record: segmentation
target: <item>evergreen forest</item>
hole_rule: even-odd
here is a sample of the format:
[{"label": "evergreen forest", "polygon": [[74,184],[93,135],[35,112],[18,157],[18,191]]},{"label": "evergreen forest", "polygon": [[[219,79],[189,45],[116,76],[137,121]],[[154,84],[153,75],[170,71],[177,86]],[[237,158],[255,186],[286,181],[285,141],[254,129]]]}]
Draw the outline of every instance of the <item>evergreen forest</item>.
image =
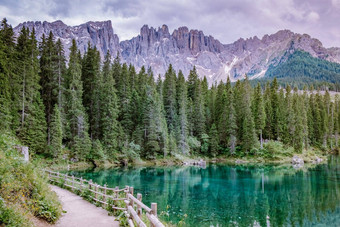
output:
[{"label": "evergreen forest", "polygon": [[[264,145],[274,141],[286,147],[291,147],[297,153],[313,148],[330,150],[338,147],[340,124],[340,97],[331,95],[328,91],[321,92],[307,85],[302,89],[288,85],[282,87],[276,79],[252,86],[247,78],[232,84],[230,81],[209,86],[206,78],[200,80],[194,66],[189,75],[185,75],[180,71],[176,73],[170,64],[167,71],[156,80],[151,68],[142,67],[138,72],[133,66],[120,62],[119,54],[113,58],[109,52],[102,63],[98,50],[89,44],[87,52],[81,56],[74,39],[70,51],[69,59],[65,58],[62,43],[54,38],[52,33],[42,38],[40,43],[36,40],[34,31],[23,28],[16,39],[11,27],[4,18],[1,23],[0,34],[0,130],[12,133],[30,148],[30,152],[41,157],[55,159],[67,158],[73,161],[108,161],[145,159],[150,160],[181,155],[185,156],[194,155],[205,157],[256,155],[272,155]],[[293,62],[287,61],[288,66],[276,70],[280,77]],[[312,68],[313,73],[323,73]],[[295,58],[303,56],[300,52]]]}]

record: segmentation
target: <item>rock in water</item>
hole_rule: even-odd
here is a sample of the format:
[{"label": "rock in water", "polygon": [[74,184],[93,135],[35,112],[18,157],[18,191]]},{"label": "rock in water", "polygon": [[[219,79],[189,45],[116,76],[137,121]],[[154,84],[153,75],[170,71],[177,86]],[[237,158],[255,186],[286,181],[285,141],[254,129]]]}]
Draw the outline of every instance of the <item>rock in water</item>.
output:
[{"label": "rock in water", "polygon": [[295,157],[294,155],[291,162],[294,168],[300,168],[304,166],[304,160],[298,156],[295,155]]}]

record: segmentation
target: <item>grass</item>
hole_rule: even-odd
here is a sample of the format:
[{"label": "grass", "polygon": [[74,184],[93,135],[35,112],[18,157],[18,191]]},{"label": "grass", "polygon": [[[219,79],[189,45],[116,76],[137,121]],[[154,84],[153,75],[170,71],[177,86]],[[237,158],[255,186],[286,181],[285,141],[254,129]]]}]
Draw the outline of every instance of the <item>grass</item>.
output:
[{"label": "grass", "polygon": [[9,134],[1,134],[0,137],[0,217],[0,226],[34,226],[30,219],[33,216],[51,223],[55,223],[61,215],[62,208],[55,193],[51,193],[46,176],[42,173],[41,168],[30,163],[25,163],[19,152],[14,147],[15,145],[19,145],[20,143],[15,137]]}]

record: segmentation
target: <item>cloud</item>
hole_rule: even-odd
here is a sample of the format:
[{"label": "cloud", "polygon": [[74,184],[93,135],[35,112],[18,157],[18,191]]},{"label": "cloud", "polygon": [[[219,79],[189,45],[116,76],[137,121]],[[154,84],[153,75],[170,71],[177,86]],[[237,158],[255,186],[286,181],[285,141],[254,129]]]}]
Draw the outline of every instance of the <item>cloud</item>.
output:
[{"label": "cloud", "polygon": [[210,1],[202,0],[193,1],[189,0],[100,0],[75,0],[71,1],[65,0],[1,0],[0,5],[0,14],[6,17],[15,26],[21,22],[29,20],[42,20],[53,21],[59,19],[70,25],[76,25],[90,21],[111,20],[115,31],[119,35],[121,40],[129,39],[137,35],[144,24],[155,27],[167,24],[171,31],[181,26],[202,30],[207,35],[212,35],[223,43],[231,43],[241,37],[246,38],[256,36],[261,37],[266,34],[274,33],[281,29],[288,29],[300,33],[307,33],[314,37],[319,39],[327,46],[340,46],[340,31],[338,27],[338,21],[340,21],[340,0],[286,0],[282,1],[270,0],[214,0]]}]

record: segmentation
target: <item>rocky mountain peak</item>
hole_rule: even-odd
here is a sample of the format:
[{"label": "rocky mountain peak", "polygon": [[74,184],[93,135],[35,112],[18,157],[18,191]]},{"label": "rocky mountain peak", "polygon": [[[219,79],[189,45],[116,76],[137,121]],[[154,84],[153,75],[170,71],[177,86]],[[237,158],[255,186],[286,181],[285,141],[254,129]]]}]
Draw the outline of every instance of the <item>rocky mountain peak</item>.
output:
[{"label": "rocky mountain peak", "polygon": [[117,35],[113,32],[112,24],[110,20],[106,21],[96,22],[92,21],[76,26],[68,26],[59,20],[50,23],[45,21],[42,23],[39,21],[35,22],[31,21],[22,23],[15,27],[14,31],[17,37],[22,27],[27,27],[31,30],[34,28],[36,32],[36,38],[40,41],[44,33],[47,37],[51,31],[56,39],[54,40],[60,39],[64,45],[65,55],[68,56],[70,51],[68,50],[72,44],[72,39],[75,39],[78,47],[82,54],[86,52],[88,44],[89,42],[92,46],[96,46],[100,53],[103,59],[108,50],[111,54],[115,55],[119,47],[119,40]]},{"label": "rocky mountain peak", "polygon": [[228,77],[233,81],[244,78],[245,73],[251,79],[265,76],[268,67],[277,65],[286,60],[288,55],[294,53],[295,50],[302,50],[311,54],[312,56],[334,62],[340,63],[340,48],[324,48],[320,41],[311,37],[307,34],[298,34],[288,30],[282,30],[270,35],[264,35],[261,40],[256,36],[245,39],[241,38],[230,44],[223,44],[211,36],[206,36],[203,31],[182,26],[170,33],[167,25],[155,28],[144,25],[140,30],[140,34],[132,39],[119,42],[118,36],[114,32],[111,21],[95,22],[91,21],[77,26],[69,26],[60,21],[50,22],[35,22],[31,21],[20,24],[14,28],[15,34],[18,34],[23,26],[36,30],[36,35],[39,40],[43,34],[48,35],[51,30],[55,37],[63,42],[66,56],[68,57],[72,39],[76,40],[79,49],[83,54],[87,49],[88,42],[99,49],[102,59],[108,50],[114,56],[119,50],[121,57],[121,61],[135,66],[137,70],[143,66],[152,67],[156,78],[159,74],[164,75],[170,63],[176,71],[182,70],[186,77],[195,65],[198,73],[201,77],[206,76],[210,84],[221,81],[226,81]]}]

